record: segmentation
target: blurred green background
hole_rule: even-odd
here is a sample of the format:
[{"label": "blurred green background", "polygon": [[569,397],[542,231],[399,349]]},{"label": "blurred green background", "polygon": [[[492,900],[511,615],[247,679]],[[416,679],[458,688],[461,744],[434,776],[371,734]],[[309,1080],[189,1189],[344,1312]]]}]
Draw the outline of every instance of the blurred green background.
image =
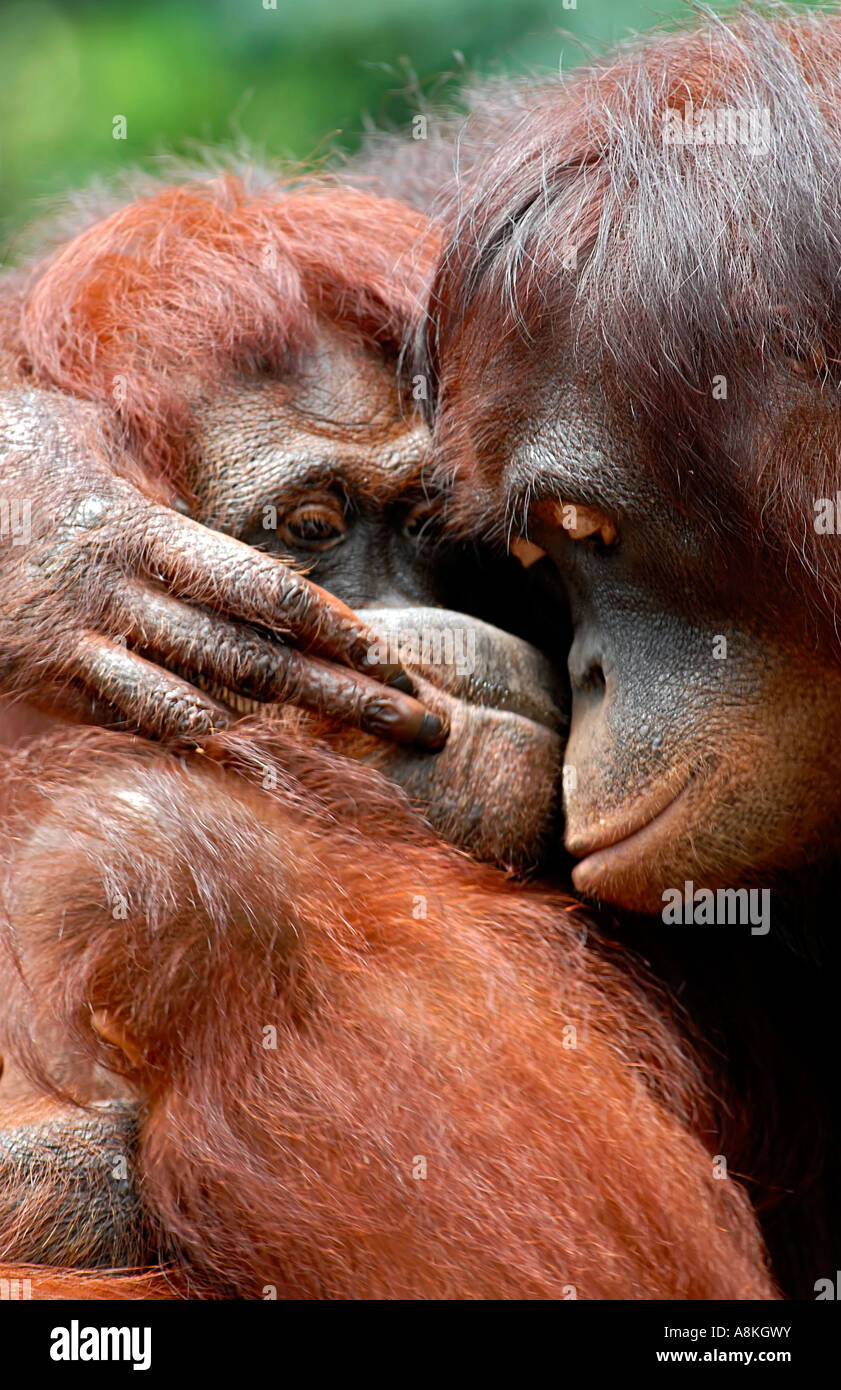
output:
[{"label": "blurred green background", "polygon": [[[183,152],[190,142],[243,141],[262,154],[304,157],[338,144],[353,149],[367,120],[395,125],[419,107],[406,93],[415,77],[424,90],[441,74],[458,72],[463,63],[479,72],[566,68],[581,60],[583,44],[597,44],[654,27],[661,19],[687,12],[678,0],[569,0],[144,0],[0,0],[0,247],[14,226],[41,213],[44,199],[125,166],[143,164],[166,150]],[[112,137],[116,116],[125,117],[126,139]]]}]

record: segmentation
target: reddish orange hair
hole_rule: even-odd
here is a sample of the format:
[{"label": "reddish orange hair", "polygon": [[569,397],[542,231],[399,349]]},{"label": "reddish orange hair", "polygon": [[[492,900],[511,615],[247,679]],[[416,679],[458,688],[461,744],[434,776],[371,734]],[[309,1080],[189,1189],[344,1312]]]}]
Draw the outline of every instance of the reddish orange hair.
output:
[{"label": "reddish orange hair", "polygon": [[396,201],[329,184],[248,192],[239,178],[229,176],[165,189],[122,208],[73,239],[34,269],[22,303],[18,349],[35,380],[110,405],[148,460],[174,469],[197,385],[205,392],[234,371],[286,372],[293,354],[310,341],[319,315],[396,350],[422,310],[438,247],[431,225],[421,213]]},{"label": "reddish orange hair", "polygon": [[[734,1180],[716,1181],[711,1155],[697,1136],[703,1096],[690,1050],[627,962],[598,945],[580,905],[521,887],[438,842],[395,787],[369,768],[263,728],[211,738],[205,746],[227,765],[91,731],[75,731],[34,776],[33,754],[24,757],[6,938],[20,966],[8,966],[2,1041],[44,1085],[57,1060],[36,1048],[43,1026],[63,1030],[71,1055],[88,1055],[127,1075],[144,1098],[137,1157],[145,1201],[192,1292],[261,1298],[267,1285],[289,1298],[506,1298],[749,1298],[774,1296],[749,1201]],[[105,1011],[128,1049],[107,1043],[91,1028],[91,1009]],[[109,905],[116,895],[127,907],[116,919]],[[260,791],[270,768],[275,792]]]}]

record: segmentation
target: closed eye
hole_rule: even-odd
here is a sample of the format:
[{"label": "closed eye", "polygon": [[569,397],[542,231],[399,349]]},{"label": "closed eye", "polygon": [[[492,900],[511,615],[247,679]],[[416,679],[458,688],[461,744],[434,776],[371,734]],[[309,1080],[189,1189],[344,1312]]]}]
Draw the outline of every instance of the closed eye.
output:
[{"label": "closed eye", "polygon": [[[617,525],[606,513],[597,508],[574,503],[567,503],[554,499],[546,499],[534,504],[530,510],[529,516],[536,524],[535,530],[561,529],[574,541],[596,540],[605,548],[616,547],[619,538]],[[515,537],[510,544],[511,551],[527,569],[545,554],[544,550],[526,537]]]},{"label": "closed eye", "polygon": [[618,531],[616,525],[606,514],[595,508],[568,504],[554,504],[561,506],[563,515],[561,523],[572,540],[585,540],[596,535],[606,547],[616,545],[618,538]]}]

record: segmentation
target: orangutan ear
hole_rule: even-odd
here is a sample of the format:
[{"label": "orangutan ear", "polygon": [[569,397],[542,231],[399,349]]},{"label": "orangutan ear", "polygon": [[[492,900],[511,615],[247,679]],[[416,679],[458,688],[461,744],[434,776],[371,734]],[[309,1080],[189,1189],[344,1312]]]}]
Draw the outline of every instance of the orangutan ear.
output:
[{"label": "orangutan ear", "polygon": [[95,1009],[91,1015],[91,1025],[93,1029],[103,1041],[121,1051],[132,1067],[139,1067],[144,1060],[142,1053],[122,1023],[108,1009]]}]

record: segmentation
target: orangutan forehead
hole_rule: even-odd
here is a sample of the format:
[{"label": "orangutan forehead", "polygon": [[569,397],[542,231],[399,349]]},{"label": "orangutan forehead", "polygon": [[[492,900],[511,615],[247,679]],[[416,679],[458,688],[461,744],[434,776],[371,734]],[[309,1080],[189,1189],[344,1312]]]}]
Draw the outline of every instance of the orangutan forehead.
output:
[{"label": "orangutan forehead", "polygon": [[260,361],[244,366],[207,392],[198,380],[190,413],[199,426],[220,413],[228,415],[234,410],[248,408],[249,400],[270,430],[273,417],[277,419],[279,432],[290,427],[328,439],[347,438],[364,442],[373,432],[378,435],[404,426],[407,410],[395,355],[334,324],[321,322],[310,338],[289,350],[282,364],[271,367]]},{"label": "orangutan forehead", "polygon": [[841,249],[841,200],[827,193],[836,188],[841,150],[837,112],[841,86],[841,24],[824,24],[807,72],[797,38],[813,20],[774,24],[749,15],[729,29],[713,29],[594,71],[528,92],[526,117],[520,112],[458,212],[442,272],[441,370],[446,376],[448,347],[474,324],[469,347],[481,373],[483,353],[513,328],[531,342],[550,330],[570,343],[584,321],[597,322],[603,342],[640,399],[672,412],[676,391],[687,403],[713,373],[736,375],[774,351],[783,333],[834,358],[841,348],[841,284],[837,271]]},{"label": "orangutan forehead", "polygon": [[343,492],[354,501],[384,505],[402,495],[422,490],[430,455],[430,436],[426,424],[409,416],[400,403],[393,378],[379,397],[373,388],[366,396],[364,381],[352,373],[339,373],[333,381],[328,375],[314,374],[311,380],[267,380],[257,385],[252,381],[226,389],[195,411],[193,441],[195,491],[210,508],[215,526],[235,530],[264,505],[285,506],[313,492],[330,488]]}]

